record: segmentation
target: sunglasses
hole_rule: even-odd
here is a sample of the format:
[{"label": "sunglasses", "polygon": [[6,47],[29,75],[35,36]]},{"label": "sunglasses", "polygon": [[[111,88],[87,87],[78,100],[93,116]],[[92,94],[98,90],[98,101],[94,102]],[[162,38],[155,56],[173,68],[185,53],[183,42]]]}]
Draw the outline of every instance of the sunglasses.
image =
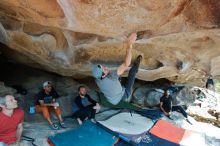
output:
[{"label": "sunglasses", "polygon": [[[102,65],[97,65],[98,67],[102,69],[102,76],[105,75],[103,71],[103,69]],[[102,80],[102,77],[101,78]]]},{"label": "sunglasses", "polygon": [[45,86],[48,88],[52,88],[52,86],[50,85]]}]

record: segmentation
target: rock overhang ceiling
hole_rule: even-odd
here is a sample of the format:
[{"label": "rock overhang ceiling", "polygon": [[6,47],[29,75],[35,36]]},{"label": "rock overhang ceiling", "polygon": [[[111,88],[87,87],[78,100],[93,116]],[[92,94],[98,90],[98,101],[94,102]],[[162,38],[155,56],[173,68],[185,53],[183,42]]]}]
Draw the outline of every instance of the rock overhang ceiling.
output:
[{"label": "rock overhang ceiling", "polygon": [[151,81],[162,78],[166,78],[179,83],[183,83],[198,79],[204,79],[209,73],[217,78],[220,74],[220,31],[219,27],[220,23],[220,0],[124,0],[110,0],[106,1],[98,0],[9,0],[1,0],[0,9],[0,42],[11,48],[11,50],[2,48],[1,51],[17,61],[21,63],[53,72],[66,76],[72,76],[76,77],[89,76],[92,65],[102,63],[114,68],[122,62],[125,54],[126,45],[124,41],[125,36],[134,31],[142,31],[145,35],[134,44],[133,55],[133,59],[140,54],[144,56],[137,77],[142,80]]}]

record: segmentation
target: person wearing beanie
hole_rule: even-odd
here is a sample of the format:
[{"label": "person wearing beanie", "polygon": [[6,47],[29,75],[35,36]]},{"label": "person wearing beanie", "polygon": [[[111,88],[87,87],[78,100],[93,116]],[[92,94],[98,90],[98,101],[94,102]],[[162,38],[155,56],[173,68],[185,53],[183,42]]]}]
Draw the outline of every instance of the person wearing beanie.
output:
[{"label": "person wearing beanie", "polygon": [[142,61],[142,56],[140,55],[138,56],[130,70],[128,75],[127,82],[123,85],[121,84],[119,80],[119,76],[123,74],[128,68],[131,63],[132,54],[132,50],[133,44],[137,38],[137,34],[135,33],[131,33],[129,37],[127,39],[127,46],[126,53],[124,61],[117,69],[117,70],[110,71],[106,66],[102,65],[95,65],[92,70],[92,74],[95,79],[96,83],[103,94],[104,94],[108,101],[114,105],[117,105],[122,99],[126,100],[131,96],[132,90],[133,85],[135,80],[135,76],[138,71],[139,66],[141,59]]}]

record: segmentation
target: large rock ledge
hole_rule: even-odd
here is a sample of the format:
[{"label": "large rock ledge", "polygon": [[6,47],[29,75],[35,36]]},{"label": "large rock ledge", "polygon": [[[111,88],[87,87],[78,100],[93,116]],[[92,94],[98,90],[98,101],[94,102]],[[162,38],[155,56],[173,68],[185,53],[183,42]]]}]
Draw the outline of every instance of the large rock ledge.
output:
[{"label": "large rock ledge", "polygon": [[20,63],[34,67],[57,73],[64,76],[73,76],[77,78],[91,75],[90,71],[93,64],[99,63],[103,63],[113,68],[122,62],[125,54],[126,45],[124,41],[125,36],[134,31],[143,31],[144,35],[143,39],[136,41],[133,52],[133,60],[138,54],[142,54],[144,58],[139,72],[137,76],[140,80],[150,81],[163,78],[180,83],[193,82],[198,85],[204,83],[204,79],[209,73],[218,78],[220,74],[220,49],[220,32],[219,28],[220,20],[220,1],[216,0],[181,0],[177,1],[151,0],[144,1],[140,0],[133,0],[129,1],[123,0],[120,1],[116,0],[105,1],[97,0],[60,0],[54,1],[42,0],[36,1],[2,0],[0,6],[0,44],[0,52]]}]

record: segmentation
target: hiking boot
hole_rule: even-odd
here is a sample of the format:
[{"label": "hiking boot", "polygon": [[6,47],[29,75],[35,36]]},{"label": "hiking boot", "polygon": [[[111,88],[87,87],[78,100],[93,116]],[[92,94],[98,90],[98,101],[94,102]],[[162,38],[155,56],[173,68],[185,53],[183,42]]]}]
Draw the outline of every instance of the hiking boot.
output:
[{"label": "hiking boot", "polygon": [[135,65],[138,69],[139,68],[140,62],[141,62],[143,58],[142,55],[139,55],[136,59],[134,63],[134,67]]},{"label": "hiking boot", "polygon": [[50,125],[50,128],[53,130],[59,130],[59,126],[56,124],[54,123]]},{"label": "hiking boot", "polygon": [[60,126],[63,128],[67,128],[66,124],[64,122],[60,122]]}]

